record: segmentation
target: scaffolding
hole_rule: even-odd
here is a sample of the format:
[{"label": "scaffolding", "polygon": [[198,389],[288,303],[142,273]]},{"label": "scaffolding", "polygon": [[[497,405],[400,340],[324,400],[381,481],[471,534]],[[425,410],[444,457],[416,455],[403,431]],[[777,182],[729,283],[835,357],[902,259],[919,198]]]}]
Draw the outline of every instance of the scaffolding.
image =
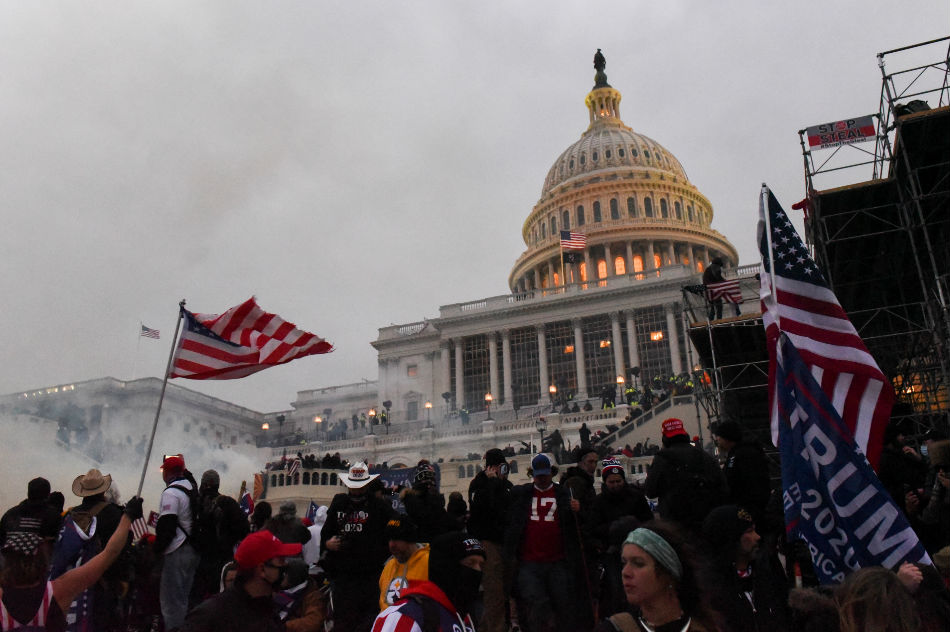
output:
[{"label": "scaffolding", "polygon": [[[690,365],[693,369],[696,401],[705,413],[710,425],[727,419],[736,421],[765,446],[771,445],[768,414],[768,358],[759,300],[758,264],[724,272],[725,279],[737,279],[742,296],[740,305],[741,315],[729,316],[731,308],[727,303],[723,308],[724,318],[715,319],[701,286],[688,286],[683,288],[683,309],[691,344],[688,348]],[[694,350],[698,358],[692,356]]]},{"label": "scaffolding", "polygon": [[[893,417],[906,423],[905,434],[918,436],[938,426],[947,429],[950,400],[948,396],[950,321],[948,306],[948,276],[950,272],[950,57],[950,36],[880,53],[878,59],[882,82],[873,152],[854,146],[840,146],[820,162],[806,144],[805,130],[799,132],[803,153],[807,198],[806,239],[841,304],[884,373],[892,379],[897,396]],[[871,166],[871,180],[819,190],[819,183]],[[851,163],[842,159],[847,150],[865,154]],[[895,61],[906,66],[892,72],[886,67]]]},{"label": "scaffolding", "polygon": [[[872,149],[846,144],[824,153],[820,162],[806,144],[805,129],[799,132],[805,165],[806,187],[806,241],[837,297],[884,373],[892,379],[898,399],[892,416],[910,425],[904,434],[920,436],[937,426],[947,430],[950,341],[950,311],[948,305],[950,278],[950,40],[950,36],[881,53],[878,58],[883,80]],[[690,364],[694,372],[697,401],[710,424],[727,419],[735,420],[767,447],[771,444],[768,405],[768,356],[758,297],[758,266],[745,266],[725,275],[740,280],[742,316],[712,319],[701,285],[683,288],[684,321],[688,324]],[[885,62],[906,56],[914,61],[891,73]]]}]

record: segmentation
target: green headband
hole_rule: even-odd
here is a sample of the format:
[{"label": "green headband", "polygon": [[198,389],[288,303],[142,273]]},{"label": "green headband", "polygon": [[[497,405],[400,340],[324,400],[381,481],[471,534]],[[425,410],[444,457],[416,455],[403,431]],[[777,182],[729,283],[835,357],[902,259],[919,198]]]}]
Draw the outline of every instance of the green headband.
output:
[{"label": "green headband", "polygon": [[673,547],[657,533],[645,528],[638,528],[628,534],[623,544],[633,544],[639,546],[656,560],[659,564],[670,572],[676,580],[681,579],[683,572],[682,565]]}]

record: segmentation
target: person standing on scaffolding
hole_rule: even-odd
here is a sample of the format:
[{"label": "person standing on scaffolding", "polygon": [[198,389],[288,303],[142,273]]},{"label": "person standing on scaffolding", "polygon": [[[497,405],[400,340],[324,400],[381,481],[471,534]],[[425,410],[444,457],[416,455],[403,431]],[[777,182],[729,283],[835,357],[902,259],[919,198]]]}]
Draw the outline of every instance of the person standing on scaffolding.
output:
[{"label": "person standing on scaffolding", "polygon": [[713,293],[709,292],[713,287],[726,281],[722,275],[723,261],[720,257],[714,257],[709,265],[703,273],[703,284],[707,289],[707,297],[709,304],[708,315],[709,321],[721,319],[723,310],[723,297],[729,299],[735,310],[735,316],[740,316],[740,309],[738,304],[728,293],[722,292]]}]

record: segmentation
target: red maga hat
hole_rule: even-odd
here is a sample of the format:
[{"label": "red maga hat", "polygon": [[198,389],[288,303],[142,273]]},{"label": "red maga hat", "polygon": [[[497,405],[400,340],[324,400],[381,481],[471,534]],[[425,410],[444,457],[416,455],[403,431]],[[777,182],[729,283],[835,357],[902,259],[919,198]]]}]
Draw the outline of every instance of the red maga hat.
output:
[{"label": "red maga hat", "polygon": [[273,558],[300,554],[303,546],[299,543],[290,543],[286,544],[281,541],[268,530],[261,530],[250,534],[242,541],[234,555],[234,559],[242,569],[251,569]]}]

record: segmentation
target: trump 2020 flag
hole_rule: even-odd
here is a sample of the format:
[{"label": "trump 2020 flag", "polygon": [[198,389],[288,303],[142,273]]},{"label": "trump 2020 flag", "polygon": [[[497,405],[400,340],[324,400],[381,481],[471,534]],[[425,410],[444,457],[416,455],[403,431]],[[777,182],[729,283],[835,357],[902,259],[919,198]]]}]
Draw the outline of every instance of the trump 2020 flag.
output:
[{"label": "trump 2020 flag", "polygon": [[903,562],[931,563],[930,558],[903,514],[886,491],[858,448],[852,435],[815,379],[788,336],[781,334],[777,343],[775,391],[774,395],[778,410],[784,508],[788,541],[801,538],[807,543],[815,571],[822,584],[840,583],[849,571],[868,566],[881,566],[892,569]]},{"label": "trump 2020 flag", "polygon": [[206,379],[220,380],[241,378],[267,368],[309,355],[333,352],[333,345],[314,334],[303,331],[275,314],[264,312],[253,298],[221,314],[196,314],[180,308],[185,324],[174,358],[171,378]]}]

